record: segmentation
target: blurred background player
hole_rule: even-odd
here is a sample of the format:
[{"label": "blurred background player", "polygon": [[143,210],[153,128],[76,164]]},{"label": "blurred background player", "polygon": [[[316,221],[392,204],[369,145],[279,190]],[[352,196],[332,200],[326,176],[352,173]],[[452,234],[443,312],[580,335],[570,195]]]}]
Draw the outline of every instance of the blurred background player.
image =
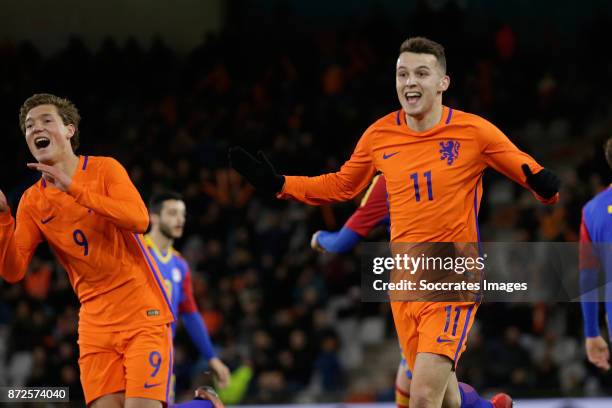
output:
[{"label": "blurred background player", "polygon": [[[336,172],[315,177],[285,176],[278,174],[262,152],[255,158],[239,147],[229,149],[230,164],[256,187],[283,199],[293,199],[315,205],[351,199],[365,187],[377,170],[385,174],[392,220],[391,243],[442,242],[479,242],[477,219],[482,190],[482,173],[489,166],[532,191],[539,201],[552,204],[558,200],[559,178],[518,148],[496,127],[479,116],[455,110],[442,104],[442,94],[450,86],[450,79],[446,73],[446,60],[443,46],[424,37],[412,37],[401,44],[396,67],[396,92],[402,108],[383,117],[365,131],[349,160]],[[505,394],[499,394],[489,402],[480,397],[470,385],[458,383],[455,373],[457,363],[466,346],[465,341],[470,331],[478,304],[472,301],[449,305],[444,302],[409,302],[397,301],[391,303],[397,333],[413,376],[410,395],[410,407],[510,407],[513,401]],[[453,331],[447,330],[451,307],[455,310]]]},{"label": "blurred background player", "polygon": [[[604,274],[603,285],[606,315],[608,330],[612,327],[610,318],[612,314],[612,253],[610,245],[612,241],[612,188],[608,187],[595,196],[583,207],[580,231],[580,278],[582,298],[581,303],[584,321],[585,345],[588,360],[597,367],[607,371],[610,369],[610,359],[608,342],[600,335],[599,320],[599,289],[602,285],[600,278],[602,273]],[[607,163],[612,169],[612,137],[606,141],[604,148]]]},{"label": "blurred background player", "polygon": [[172,346],[169,324],[173,318],[160,276],[147,255],[140,234],[145,232],[149,221],[145,205],[122,165],[108,157],[78,156],[75,152],[79,145],[78,130],[80,116],[75,106],[69,100],[48,94],[35,94],[24,102],[20,111],[20,124],[30,151],[37,161],[27,166],[42,173],[42,177],[21,196],[15,220],[11,215],[4,195],[0,190],[0,274],[7,281],[16,282],[24,278],[29,263],[39,243],[45,238],[67,273],[81,304],[78,329],[79,361],[82,385],[87,405],[94,407],[160,407],[167,401],[171,370]]},{"label": "blurred background player", "polygon": [[[186,261],[173,246],[174,240],[182,237],[186,218],[186,207],[181,195],[174,192],[164,192],[152,195],[149,203],[150,223],[151,229],[144,239],[149,252],[163,277],[174,315],[181,318],[183,323],[193,342],[215,375],[220,389],[228,386],[230,379],[230,372],[228,368],[216,355],[205,324],[194,300],[190,269]],[[170,399],[174,400],[174,374],[173,376]],[[173,337],[176,332],[176,321],[172,326]]]},{"label": "blurred background player", "polygon": [[[380,225],[389,226],[390,221],[386,187],[384,176],[380,174],[373,178],[361,201],[360,205],[339,231],[327,231],[321,230],[314,233],[311,239],[311,247],[319,252],[344,253],[353,249],[355,245],[369,234],[372,229]],[[402,353],[396,376],[395,393],[395,400],[398,407],[405,408],[409,406],[410,381],[413,376]]]}]

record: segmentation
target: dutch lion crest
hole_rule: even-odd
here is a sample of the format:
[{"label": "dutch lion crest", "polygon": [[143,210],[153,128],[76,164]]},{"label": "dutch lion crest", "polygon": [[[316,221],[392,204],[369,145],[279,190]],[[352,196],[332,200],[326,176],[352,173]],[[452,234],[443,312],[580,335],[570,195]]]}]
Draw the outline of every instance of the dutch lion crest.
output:
[{"label": "dutch lion crest", "polygon": [[440,160],[447,160],[447,164],[452,165],[454,161],[458,158],[459,152],[460,142],[453,140],[449,140],[445,142],[440,142],[441,149],[439,151],[441,154]]}]

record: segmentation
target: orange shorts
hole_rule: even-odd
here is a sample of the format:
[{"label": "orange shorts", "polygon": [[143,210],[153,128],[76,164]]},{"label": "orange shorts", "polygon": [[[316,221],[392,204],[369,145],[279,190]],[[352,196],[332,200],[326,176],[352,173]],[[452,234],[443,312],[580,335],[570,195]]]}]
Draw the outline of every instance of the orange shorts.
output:
[{"label": "orange shorts", "polygon": [[125,398],[140,397],[167,402],[172,368],[172,332],[169,325],[157,325],[116,332],[98,333],[79,331],[79,346],[80,352],[79,363],[81,374],[81,380],[87,405],[105,395],[125,391]]},{"label": "orange shorts", "polygon": [[458,361],[466,346],[467,337],[474,320],[478,304],[473,302],[402,302],[396,301],[391,304],[396,329],[401,347],[409,369],[413,371],[417,353],[424,352],[447,356],[453,363],[453,369],[455,369]]}]

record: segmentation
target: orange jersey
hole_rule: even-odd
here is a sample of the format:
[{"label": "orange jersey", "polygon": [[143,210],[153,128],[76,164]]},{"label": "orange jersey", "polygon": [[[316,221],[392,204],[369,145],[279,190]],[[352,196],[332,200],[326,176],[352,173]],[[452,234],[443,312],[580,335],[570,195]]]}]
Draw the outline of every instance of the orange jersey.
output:
[{"label": "orange jersey", "polygon": [[[382,172],[386,178],[391,220],[391,242],[476,242],[479,238],[477,216],[482,194],[482,174],[487,167],[491,167],[527,188],[526,180],[521,168],[521,164],[527,163],[534,174],[543,169],[532,157],[518,149],[498,128],[479,116],[444,107],[440,122],[429,131],[419,132],[411,130],[406,123],[403,110],[390,113],[377,121],[367,129],[359,141],[351,157],[338,172],[315,177],[287,176],[278,198],[291,198],[314,205],[351,199],[364,189],[377,171]],[[534,193],[539,200],[546,203],[552,203],[558,201],[558,195],[549,200],[545,200]]]},{"label": "orange jersey", "polygon": [[148,215],[146,207],[124,168],[114,158],[81,156],[68,192],[63,192],[41,179],[24,193],[19,204],[15,221],[9,212],[0,215],[0,275],[12,283],[23,278],[37,245],[44,239],[48,242],[67,273],[81,304],[79,329],[96,332],[127,330],[149,325],[157,325],[172,322],[173,318],[161,281],[163,281],[145,251],[141,235],[148,227]]}]

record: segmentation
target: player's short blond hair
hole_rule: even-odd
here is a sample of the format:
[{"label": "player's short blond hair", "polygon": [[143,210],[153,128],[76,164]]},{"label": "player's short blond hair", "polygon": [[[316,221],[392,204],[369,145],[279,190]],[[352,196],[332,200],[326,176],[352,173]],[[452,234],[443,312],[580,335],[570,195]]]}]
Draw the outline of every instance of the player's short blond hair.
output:
[{"label": "player's short blond hair", "polygon": [[446,73],[446,60],[444,47],[440,44],[434,41],[424,37],[411,37],[403,42],[400,47],[399,53],[407,52],[425,54],[430,54],[435,56],[444,74]]},{"label": "player's short blond hair", "polygon": [[19,117],[21,130],[25,135],[25,122],[28,112],[35,107],[42,105],[54,105],[57,109],[59,115],[62,119],[64,125],[73,125],[75,129],[75,132],[70,141],[74,153],[79,146],[79,129],[80,115],[75,105],[69,100],[52,94],[42,93],[40,94],[34,94],[25,101],[21,107]]},{"label": "player's short blond hair", "polygon": [[611,169],[612,167],[612,137],[605,142],[604,147],[606,160]]}]

